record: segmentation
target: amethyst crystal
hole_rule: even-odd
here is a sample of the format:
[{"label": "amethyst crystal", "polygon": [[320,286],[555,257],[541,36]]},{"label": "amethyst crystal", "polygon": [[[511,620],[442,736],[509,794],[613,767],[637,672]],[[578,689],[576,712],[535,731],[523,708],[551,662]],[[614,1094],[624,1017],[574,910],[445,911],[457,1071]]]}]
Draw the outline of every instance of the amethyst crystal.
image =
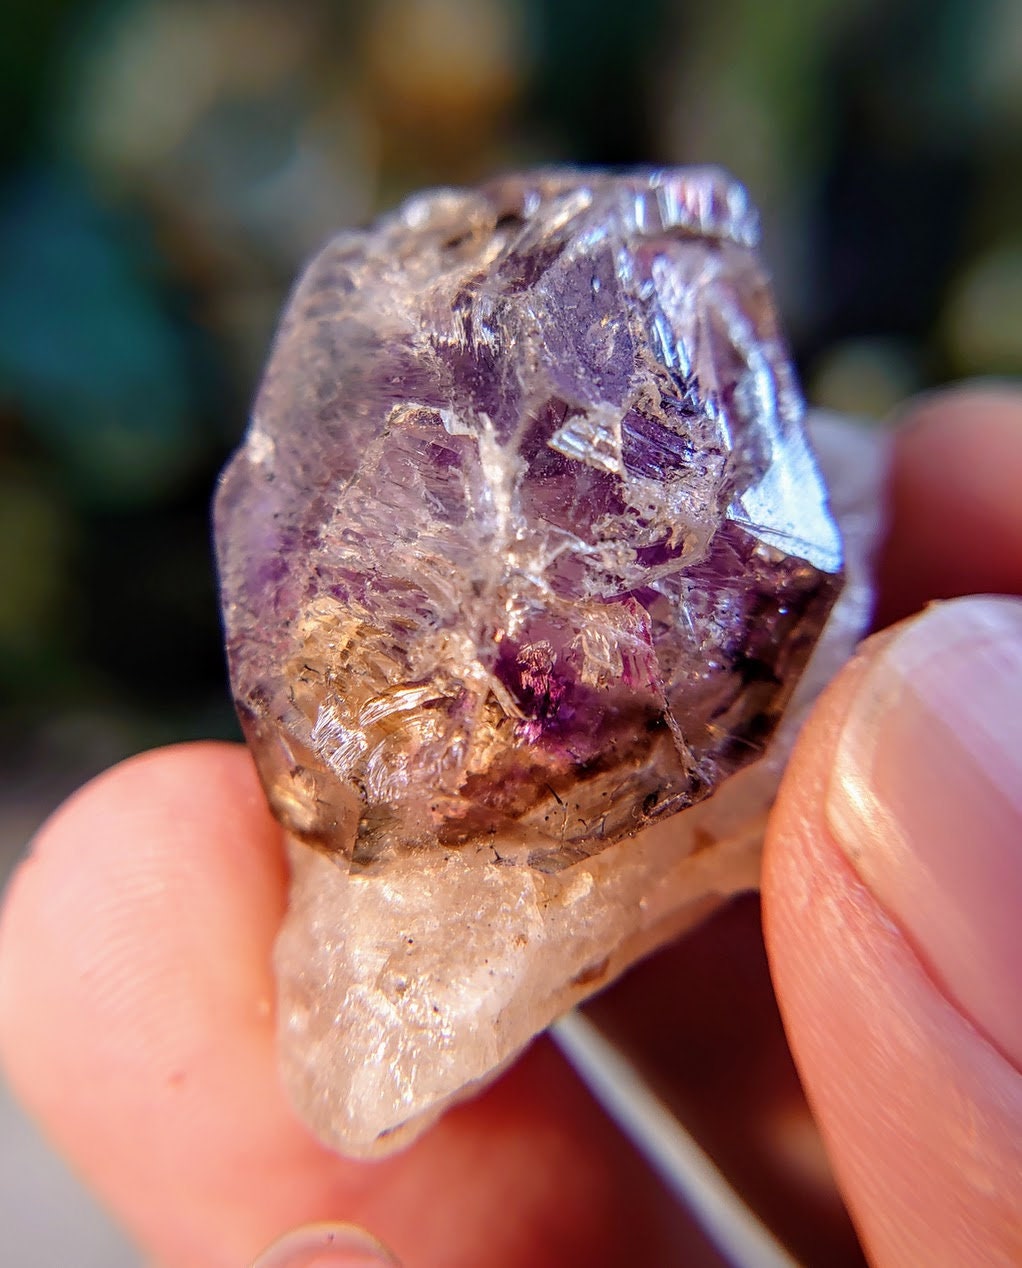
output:
[{"label": "amethyst crystal", "polygon": [[717,171],[683,170],[622,175],[549,172],[508,178],[474,191],[439,191],[416,198],[368,231],[339,235],[312,263],[286,311],[246,441],[224,475],[215,514],[232,680],[241,717],[275,811],[290,833],[291,899],[276,949],[282,1069],[295,1104],[325,1140],[352,1154],[390,1151],[490,1076],[555,1017],[755,879],[763,821],[801,714],[862,632],[869,599],[862,566],[875,526],[876,464],[839,488],[851,580],[841,594],[841,545],[802,426],[802,410],[756,253],[756,221],[743,190]]},{"label": "amethyst crystal", "polygon": [[276,814],[294,836],[364,866],[412,849],[467,850],[549,871],[566,867],[707,796],[728,776],[763,752],[841,587],[841,546],[803,430],[803,410],[756,251],[757,220],[743,189],[718,171],[693,169],[613,175],[554,170],[505,178],[477,190],[441,190],[414,198],[370,230],[340,234],[311,262],[285,313],[245,443],[223,475],[215,517],[231,673],[239,712]]}]

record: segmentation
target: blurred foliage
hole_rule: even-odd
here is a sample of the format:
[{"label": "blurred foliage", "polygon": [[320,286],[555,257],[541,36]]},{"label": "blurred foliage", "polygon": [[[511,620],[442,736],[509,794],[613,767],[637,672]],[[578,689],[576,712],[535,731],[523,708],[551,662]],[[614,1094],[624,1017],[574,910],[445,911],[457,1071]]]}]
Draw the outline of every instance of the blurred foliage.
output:
[{"label": "blurred foliage", "polygon": [[468,181],[509,166],[541,162],[722,162],[746,181],[763,210],[768,253],[810,396],[837,407],[881,415],[906,393],[959,374],[1017,374],[1022,367],[1022,6],[1015,0],[673,0],[17,0],[8,0],[0,52],[0,650],[0,740],[23,755],[38,750],[82,765],[165,737],[231,732],[209,551],[208,501],[217,470],[240,433],[277,310],[301,261],[332,228],[360,221],[421,184]]},{"label": "blurred foliage", "polygon": [[48,173],[42,180],[22,177],[0,207],[0,381],[23,409],[26,423],[56,469],[64,471],[81,498],[145,505],[182,481],[199,442],[197,376],[189,371],[185,331],[173,321],[151,253],[136,250],[136,226],[92,201],[85,190]]}]

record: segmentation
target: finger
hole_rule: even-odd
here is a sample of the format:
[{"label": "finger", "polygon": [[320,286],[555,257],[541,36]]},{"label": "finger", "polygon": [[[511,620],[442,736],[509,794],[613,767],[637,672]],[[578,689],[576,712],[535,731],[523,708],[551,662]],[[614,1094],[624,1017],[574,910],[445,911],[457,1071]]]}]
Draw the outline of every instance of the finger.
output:
[{"label": "finger", "polygon": [[826,694],[797,744],[768,833],[764,880],[765,924],[774,978],[790,1041],[854,1218],[876,1263],[1022,1263],[1022,1015],[1018,1008],[1022,953],[1018,914],[1022,907],[1022,601],[987,598],[949,602],[869,642]]},{"label": "finger", "polygon": [[682,1235],[667,1202],[548,1045],[539,1044],[511,1074],[473,1104],[454,1111],[415,1148],[371,1166],[346,1161],[321,1148],[295,1118],[279,1087],[274,1049],[270,949],[283,908],[285,878],[278,836],[245,751],[227,745],[195,745],[152,754],[119,767],[81,791],[44,829],[10,890],[0,937],[0,1045],[13,1086],[55,1141],[159,1263],[190,1268],[238,1268],[291,1227],[323,1220],[348,1221],[368,1229],[415,1267],[470,1265],[671,1262],[667,1244]]},{"label": "finger", "polygon": [[1022,593],[1022,501],[1019,478],[1022,467],[1022,390],[1004,385],[967,385],[921,399],[909,407],[896,436],[889,493],[890,531],[879,561],[879,599],[876,625],[883,626],[919,610],[927,601],[970,593]]}]

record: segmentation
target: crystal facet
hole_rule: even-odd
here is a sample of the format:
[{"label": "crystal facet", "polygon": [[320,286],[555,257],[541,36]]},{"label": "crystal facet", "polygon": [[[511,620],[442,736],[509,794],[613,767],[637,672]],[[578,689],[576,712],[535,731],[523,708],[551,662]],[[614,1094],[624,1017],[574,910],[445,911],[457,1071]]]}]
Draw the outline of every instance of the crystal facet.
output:
[{"label": "crystal facet", "polygon": [[429,1115],[508,1058],[555,1015],[752,874],[747,863],[779,763],[763,760],[842,585],[842,546],[803,427],[803,409],[756,252],[757,219],[741,187],[714,169],[620,174],[547,171],[418,196],[368,231],[341,233],[312,262],[288,304],[244,444],[223,475],[215,516],[232,682],[240,715],[275,812],[292,837],[296,888],[279,952],[285,1061],[296,1097],[327,1137],[356,1152]]}]

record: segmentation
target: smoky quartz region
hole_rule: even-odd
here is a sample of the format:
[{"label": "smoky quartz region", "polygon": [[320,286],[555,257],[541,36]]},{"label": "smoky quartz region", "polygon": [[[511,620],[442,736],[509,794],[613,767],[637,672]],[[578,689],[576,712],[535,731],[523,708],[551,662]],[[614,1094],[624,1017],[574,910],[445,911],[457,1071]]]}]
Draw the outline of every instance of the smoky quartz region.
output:
[{"label": "smoky quartz region", "polygon": [[415,197],[371,228],[337,235],[310,264],[287,306],[244,442],[224,473],[216,502],[216,536],[231,677],[239,714],[275,813],[293,836],[371,873],[404,853],[457,851],[489,862],[557,872],[704,798],[765,750],[842,585],[842,547],[803,428],[803,407],[757,252],[758,221],[742,187],[717,170],[681,169],[608,174],[559,169],[506,177],[474,190],[439,190]]}]

